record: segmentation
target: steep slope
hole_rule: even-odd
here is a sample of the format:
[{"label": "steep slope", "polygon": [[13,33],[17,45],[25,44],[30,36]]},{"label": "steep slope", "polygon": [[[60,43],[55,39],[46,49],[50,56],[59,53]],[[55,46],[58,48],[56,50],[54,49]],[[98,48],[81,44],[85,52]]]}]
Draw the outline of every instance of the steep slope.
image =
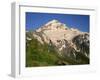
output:
[{"label": "steep slope", "polygon": [[32,36],[33,37],[36,39],[43,45],[46,43],[46,44],[54,46],[54,48],[57,52],[59,56],[65,60],[66,62],[70,62],[72,59],[73,63],[70,64],[88,64],[89,62],[89,33],[85,32],[82,32],[77,29],[67,27],[66,25],[62,23],[57,20],[53,20],[49,22],[38,29],[32,32],[31,36],[26,38],[28,39],[26,40],[31,40]]}]

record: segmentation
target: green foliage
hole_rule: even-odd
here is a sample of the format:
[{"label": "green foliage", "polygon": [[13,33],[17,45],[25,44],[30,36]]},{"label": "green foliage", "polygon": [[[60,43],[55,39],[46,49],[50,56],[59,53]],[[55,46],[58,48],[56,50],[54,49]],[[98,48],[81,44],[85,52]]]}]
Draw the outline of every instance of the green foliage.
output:
[{"label": "green foliage", "polygon": [[42,44],[35,39],[33,38],[32,40],[28,41],[26,41],[26,67],[39,66],[47,66],[54,65],[58,65],[57,62],[58,60],[59,62],[59,57],[54,49],[54,47],[52,46],[50,46],[47,44],[46,43],[42,45]]}]

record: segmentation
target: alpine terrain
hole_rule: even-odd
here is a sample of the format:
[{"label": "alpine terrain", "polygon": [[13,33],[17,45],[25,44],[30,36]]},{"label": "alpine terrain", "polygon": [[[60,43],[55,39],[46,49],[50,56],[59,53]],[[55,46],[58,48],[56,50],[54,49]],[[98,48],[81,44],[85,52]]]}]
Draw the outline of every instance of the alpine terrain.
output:
[{"label": "alpine terrain", "polygon": [[84,32],[77,30],[79,29],[70,28],[63,23],[62,23],[57,20],[53,20],[49,21],[49,22],[45,24],[41,27],[33,31],[26,31],[26,65],[27,67],[40,66],[46,66],[63,65],[76,65],[89,64],[89,42],[90,42],[89,38],[89,34],[88,32]]}]

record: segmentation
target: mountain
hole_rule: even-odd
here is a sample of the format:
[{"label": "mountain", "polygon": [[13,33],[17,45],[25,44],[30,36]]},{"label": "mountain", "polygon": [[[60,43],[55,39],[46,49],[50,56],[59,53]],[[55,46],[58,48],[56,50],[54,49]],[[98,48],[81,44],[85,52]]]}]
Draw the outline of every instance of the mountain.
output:
[{"label": "mountain", "polygon": [[[61,64],[89,64],[89,34],[88,32],[84,32],[77,30],[79,29],[70,28],[67,26],[65,25],[67,24],[62,23],[57,20],[53,20],[51,21],[50,21],[34,31],[30,32],[26,32],[26,41],[28,46],[28,41],[31,41],[33,38],[37,40],[39,44],[40,43],[42,45],[47,44],[48,46],[52,46],[53,48],[53,49],[57,52],[53,53],[54,54],[56,53],[58,57],[59,55],[59,57],[64,60],[59,62]],[[49,48],[47,48],[48,50],[49,52]]]}]

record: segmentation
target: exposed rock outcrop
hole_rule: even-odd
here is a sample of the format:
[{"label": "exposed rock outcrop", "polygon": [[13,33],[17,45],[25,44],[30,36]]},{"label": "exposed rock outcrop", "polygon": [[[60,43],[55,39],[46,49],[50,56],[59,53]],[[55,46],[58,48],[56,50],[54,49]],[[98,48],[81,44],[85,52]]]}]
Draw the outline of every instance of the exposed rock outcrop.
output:
[{"label": "exposed rock outcrop", "polygon": [[[54,45],[56,50],[58,51],[58,55],[59,55],[65,58],[65,59],[68,58],[69,58],[76,61],[76,62],[81,63],[79,62],[85,63],[89,63],[89,41],[90,43],[89,38],[89,33],[87,32],[82,32],[77,29],[72,28],[68,28],[65,24],[62,23],[57,20],[53,20],[49,22],[38,29],[32,32],[32,36],[30,36],[35,38],[42,44],[46,43],[50,45]],[[29,40],[30,40],[30,38],[26,38]]]}]

